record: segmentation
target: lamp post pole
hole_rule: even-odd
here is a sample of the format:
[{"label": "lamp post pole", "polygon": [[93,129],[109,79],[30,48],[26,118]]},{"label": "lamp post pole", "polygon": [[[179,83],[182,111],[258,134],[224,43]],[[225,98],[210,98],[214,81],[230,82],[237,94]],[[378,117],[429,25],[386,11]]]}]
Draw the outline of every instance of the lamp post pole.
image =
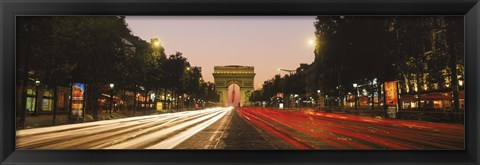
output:
[{"label": "lamp post pole", "polygon": [[34,111],[34,115],[37,115],[38,110],[38,106],[37,102],[38,104],[39,92],[38,94],[40,82],[41,81],[37,80],[35,82],[36,87],[35,96],[35,100]]},{"label": "lamp post pole", "polygon": [[355,111],[357,111],[358,107],[357,102],[358,98],[357,93],[357,85],[358,87],[357,83],[354,83],[353,85],[355,92],[355,100],[354,98],[355,104]]},{"label": "lamp post pole", "polygon": [[109,85],[111,89],[110,92],[111,90],[110,100],[111,98],[110,102],[109,113],[110,117],[112,117],[112,111],[114,98],[113,100],[113,90],[114,84],[112,83],[110,84]]},{"label": "lamp post pole", "polygon": [[321,109],[320,105],[321,93],[321,90],[317,90],[317,106],[320,111],[320,107]]}]

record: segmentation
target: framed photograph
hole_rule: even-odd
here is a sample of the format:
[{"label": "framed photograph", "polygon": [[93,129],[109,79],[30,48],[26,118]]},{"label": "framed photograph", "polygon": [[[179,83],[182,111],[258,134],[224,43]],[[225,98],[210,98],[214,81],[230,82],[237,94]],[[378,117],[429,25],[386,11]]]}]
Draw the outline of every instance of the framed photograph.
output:
[{"label": "framed photograph", "polygon": [[398,0],[378,1],[330,1],[326,0],[276,1],[215,1],[195,1],[187,0],[165,1],[70,1],[1,1],[1,30],[0,133],[1,145],[0,152],[1,164],[318,164],[477,164],[480,157],[478,138],[480,117],[478,111],[479,15],[480,5],[477,0],[402,1]]}]

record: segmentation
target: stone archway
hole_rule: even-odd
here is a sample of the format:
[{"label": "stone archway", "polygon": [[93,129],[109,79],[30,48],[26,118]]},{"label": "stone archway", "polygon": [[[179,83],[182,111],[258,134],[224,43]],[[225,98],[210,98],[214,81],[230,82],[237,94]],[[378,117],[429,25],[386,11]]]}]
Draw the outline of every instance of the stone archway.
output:
[{"label": "stone archway", "polygon": [[240,88],[239,84],[233,83],[229,85],[227,85],[227,101],[226,99],[227,106],[235,106],[235,107],[239,106],[239,105],[241,101],[241,97]]},{"label": "stone archway", "polygon": [[228,100],[230,94],[228,89],[230,85],[235,84],[239,86],[239,90],[240,100],[238,101],[239,105],[232,105],[235,106],[241,106],[250,105],[248,98],[254,89],[254,79],[255,75],[253,66],[246,66],[230,65],[228,66],[215,66],[213,76],[214,76],[215,88],[219,92],[220,98],[219,102],[221,106],[229,106],[231,100]]}]

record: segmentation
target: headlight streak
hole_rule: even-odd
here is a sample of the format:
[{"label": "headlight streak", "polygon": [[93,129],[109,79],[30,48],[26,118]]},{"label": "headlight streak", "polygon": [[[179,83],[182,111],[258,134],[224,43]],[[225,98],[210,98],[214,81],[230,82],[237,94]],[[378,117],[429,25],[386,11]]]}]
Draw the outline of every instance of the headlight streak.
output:
[{"label": "headlight streak", "polygon": [[[35,148],[42,149],[122,149],[147,148],[167,149],[172,148],[210,125],[221,118],[227,113],[233,109],[229,107],[225,108],[216,107],[207,109],[192,111],[145,116],[127,118],[104,121],[48,127],[23,130],[17,131],[17,147],[23,149],[31,149]],[[163,143],[161,141],[168,141]],[[173,138],[173,140],[168,139]]]}]

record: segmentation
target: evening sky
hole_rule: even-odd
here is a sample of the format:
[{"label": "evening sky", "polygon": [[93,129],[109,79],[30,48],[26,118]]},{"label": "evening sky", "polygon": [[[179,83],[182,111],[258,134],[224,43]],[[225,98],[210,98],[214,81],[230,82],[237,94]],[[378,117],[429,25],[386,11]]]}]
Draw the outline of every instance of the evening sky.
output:
[{"label": "evening sky", "polygon": [[278,68],[289,69],[296,69],[302,63],[312,63],[314,58],[313,45],[309,44],[314,38],[314,16],[203,16],[127,16],[126,21],[133,34],[149,42],[151,38],[158,38],[165,49],[167,55],[173,54],[178,51],[183,53],[183,56],[187,58],[192,66],[198,66],[202,68],[202,76],[207,81],[213,82],[213,78],[212,74],[214,66],[237,65],[254,66],[256,74],[255,81],[255,88],[258,89],[263,81],[270,79],[277,74],[285,75],[285,72],[280,72]]}]

